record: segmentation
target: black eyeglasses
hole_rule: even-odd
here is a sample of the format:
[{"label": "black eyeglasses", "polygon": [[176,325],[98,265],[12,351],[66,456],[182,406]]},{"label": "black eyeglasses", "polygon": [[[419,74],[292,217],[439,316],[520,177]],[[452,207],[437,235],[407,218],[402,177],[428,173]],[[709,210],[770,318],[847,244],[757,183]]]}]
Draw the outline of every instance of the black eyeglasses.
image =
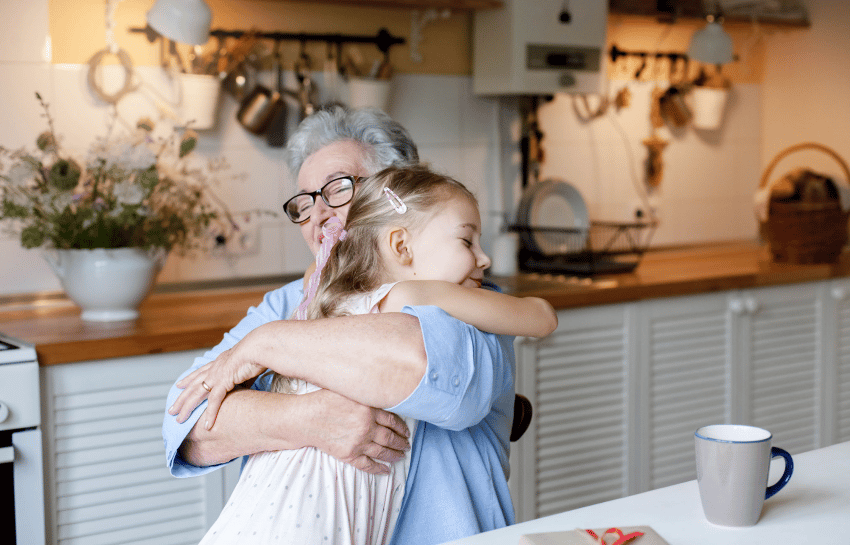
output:
[{"label": "black eyeglasses", "polygon": [[354,184],[362,180],[361,177],[348,175],[333,179],[327,183],[318,190],[311,192],[299,193],[284,203],[283,208],[289,219],[295,223],[302,223],[309,219],[311,211],[315,204],[316,197],[321,196],[322,200],[331,208],[338,208],[351,202],[354,192]]}]

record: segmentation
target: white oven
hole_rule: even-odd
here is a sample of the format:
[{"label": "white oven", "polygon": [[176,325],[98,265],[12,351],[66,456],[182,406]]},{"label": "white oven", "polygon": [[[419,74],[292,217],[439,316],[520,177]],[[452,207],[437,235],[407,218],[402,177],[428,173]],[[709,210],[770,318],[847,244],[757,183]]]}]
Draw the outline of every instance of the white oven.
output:
[{"label": "white oven", "polygon": [[22,341],[0,334],[0,507],[0,534],[4,544],[16,545],[45,544],[44,482],[43,476],[39,370],[34,347]]}]

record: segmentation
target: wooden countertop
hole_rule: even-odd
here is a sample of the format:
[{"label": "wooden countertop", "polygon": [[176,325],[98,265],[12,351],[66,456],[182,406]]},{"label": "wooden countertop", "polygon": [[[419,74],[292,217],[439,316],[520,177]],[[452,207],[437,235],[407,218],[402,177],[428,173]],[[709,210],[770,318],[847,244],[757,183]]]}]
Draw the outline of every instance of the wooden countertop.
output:
[{"label": "wooden countertop", "polygon": [[[136,321],[100,324],[81,321],[79,309],[64,298],[47,300],[35,296],[24,304],[0,305],[0,331],[35,344],[41,366],[81,361],[198,349],[213,346],[246,314],[248,308],[261,302],[263,295],[278,285],[263,285],[244,288],[213,289],[174,293],[155,292],[140,306],[141,316]],[[823,280],[850,275],[850,257],[846,253],[836,265],[795,265],[771,263],[763,247],[751,242],[707,245],[681,249],[648,252],[634,273],[595,277],[592,281],[523,273],[514,277],[497,277],[491,278],[510,294],[542,296],[559,309],[626,302],[645,299]]]}]

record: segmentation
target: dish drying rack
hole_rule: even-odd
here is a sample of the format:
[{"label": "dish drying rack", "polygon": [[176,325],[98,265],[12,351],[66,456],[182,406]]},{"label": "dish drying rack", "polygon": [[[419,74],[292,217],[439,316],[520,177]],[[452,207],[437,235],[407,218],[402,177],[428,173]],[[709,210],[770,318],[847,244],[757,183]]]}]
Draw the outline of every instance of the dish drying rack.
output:
[{"label": "dish drying rack", "polygon": [[[589,228],[534,227],[525,225],[512,225],[507,229],[519,233],[522,241],[518,256],[519,270],[530,272],[584,276],[599,274],[614,274],[631,272],[636,268],[648,247],[657,225],[657,222],[631,222],[591,221]],[[558,249],[554,252],[543,252],[536,241],[537,237],[546,237],[547,245]]]}]

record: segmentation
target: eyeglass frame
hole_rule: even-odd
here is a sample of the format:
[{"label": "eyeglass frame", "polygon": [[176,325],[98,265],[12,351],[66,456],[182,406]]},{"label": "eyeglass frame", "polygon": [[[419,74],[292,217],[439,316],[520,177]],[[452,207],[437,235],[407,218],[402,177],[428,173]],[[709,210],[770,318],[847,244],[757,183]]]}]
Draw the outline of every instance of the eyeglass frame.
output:
[{"label": "eyeglass frame", "polygon": [[[298,220],[293,219],[289,214],[287,210],[289,203],[299,198],[306,196],[310,197],[312,201],[310,211],[315,205],[317,196],[320,196],[325,204],[331,208],[338,208],[349,204],[353,198],[354,194],[354,186],[365,178],[360,176],[350,175],[345,175],[334,178],[330,180],[317,190],[310,192],[304,192],[296,194],[285,202],[282,207],[287,217],[295,224],[302,224],[310,219],[310,213],[305,218]],[[350,199],[343,203],[335,205],[331,205],[324,194],[324,190],[333,183],[343,179],[349,179],[352,183],[352,193]]]}]

